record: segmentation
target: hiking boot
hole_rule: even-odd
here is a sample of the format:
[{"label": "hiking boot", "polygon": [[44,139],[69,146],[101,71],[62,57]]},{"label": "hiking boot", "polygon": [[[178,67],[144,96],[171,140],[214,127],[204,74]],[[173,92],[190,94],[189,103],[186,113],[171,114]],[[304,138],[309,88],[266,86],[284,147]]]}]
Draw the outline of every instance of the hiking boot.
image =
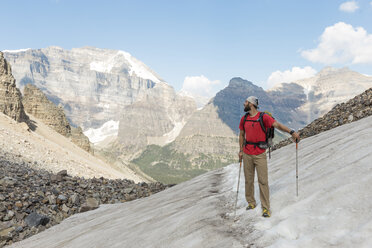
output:
[{"label": "hiking boot", "polygon": [[266,218],[270,217],[271,215],[270,211],[268,209],[264,208],[263,207],[263,211],[262,216]]},{"label": "hiking boot", "polygon": [[256,206],[253,204],[248,204],[247,208],[246,209],[246,210],[250,210],[255,208]]}]

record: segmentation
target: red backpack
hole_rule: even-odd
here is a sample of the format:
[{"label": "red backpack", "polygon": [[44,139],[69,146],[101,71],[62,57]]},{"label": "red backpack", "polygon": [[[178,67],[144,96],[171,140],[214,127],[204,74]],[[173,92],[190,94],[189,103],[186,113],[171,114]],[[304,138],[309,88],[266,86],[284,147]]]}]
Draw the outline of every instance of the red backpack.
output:
[{"label": "red backpack", "polygon": [[266,113],[267,114],[273,118],[270,112],[264,111],[266,112],[260,112],[259,118],[256,120],[247,120],[249,113],[246,113],[244,118],[243,127],[245,127],[245,123],[246,121],[255,122],[259,122],[263,132],[265,133],[265,139],[264,141],[254,142],[247,141],[245,137],[244,143],[244,147],[245,146],[248,144],[254,145],[256,148],[256,146],[262,149],[269,149],[269,158],[271,158],[271,147],[273,144],[274,133],[275,129],[274,127],[268,128],[265,127],[263,121],[263,117]]}]

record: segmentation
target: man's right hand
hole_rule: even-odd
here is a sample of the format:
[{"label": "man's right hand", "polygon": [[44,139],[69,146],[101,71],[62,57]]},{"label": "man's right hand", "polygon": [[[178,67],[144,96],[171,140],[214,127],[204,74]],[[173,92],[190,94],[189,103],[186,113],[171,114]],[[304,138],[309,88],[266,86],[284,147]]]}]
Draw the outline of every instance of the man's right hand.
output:
[{"label": "man's right hand", "polygon": [[242,161],[243,153],[241,150],[238,154],[239,158],[239,162],[241,162]]}]

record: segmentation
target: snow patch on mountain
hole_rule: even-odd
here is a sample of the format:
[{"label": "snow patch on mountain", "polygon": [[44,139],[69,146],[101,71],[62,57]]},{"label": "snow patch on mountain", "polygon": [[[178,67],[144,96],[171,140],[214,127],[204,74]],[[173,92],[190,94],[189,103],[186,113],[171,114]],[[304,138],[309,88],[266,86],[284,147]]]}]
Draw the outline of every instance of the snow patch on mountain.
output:
[{"label": "snow patch on mountain", "polygon": [[149,79],[154,82],[159,83],[163,80],[161,80],[159,78],[154,72],[143,63],[135,58],[131,55],[128,53],[123,51],[119,51],[118,54],[120,54],[124,55],[125,59],[129,62],[130,66],[130,75],[132,75],[135,73],[138,77],[146,79]]},{"label": "snow patch on mountain", "polygon": [[90,142],[91,142],[96,145],[110,137],[117,137],[118,133],[119,125],[119,121],[110,120],[102,125],[101,127],[95,129],[91,128],[85,131],[84,134],[89,138]]},{"label": "snow patch on mountain", "polygon": [[[107,57],[105,61],[92,61],[90,64],[90,70],[94,70],[100,72],[106,73],[110,73],[114,67],[118,65],[124,61],[128,65],[129,71],[130,76],[136,75],[136,76],[144,79],[148,79],[156,83],[160,83],[162,81],[150,68],[127,52],[123,51],[119,51],[111,56]],[[124,60],[123,59],[124,56]]]},{"label": "snow patch on mountain", "polygon": [[182,121],[184,122],[175,122],[174,124],[174,128],[169,132],[163,135],[164,138],[166,138],[165,143],[166,144],[167,144],[174,141],[177,137],[186,123],[186,121]]},{"label": "snow patch on mountain", "polygon": [[172,142],[176,139],[182,130],[186,123],[186,120],[178,121],[176,121],[170,117],[169,118],[171,119],[174,126],[174,128],[170,131],[167,133],[163,134],[163,136],[159,137],[147,137],[148,143],[149,144],[155,144],[161,146],[163,146]]}]

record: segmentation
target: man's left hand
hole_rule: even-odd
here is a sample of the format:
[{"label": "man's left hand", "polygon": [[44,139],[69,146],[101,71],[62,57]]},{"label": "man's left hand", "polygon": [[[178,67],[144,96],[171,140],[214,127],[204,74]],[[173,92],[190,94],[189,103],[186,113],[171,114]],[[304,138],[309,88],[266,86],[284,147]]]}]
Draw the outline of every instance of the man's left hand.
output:
[{"label": "man's left hand", "polygon": [[293,132],[295,133],[292,133],[292,139],[295,141],[293,142],[299,143],[300,141],[300,137],[298,133],[297,132]]}]

